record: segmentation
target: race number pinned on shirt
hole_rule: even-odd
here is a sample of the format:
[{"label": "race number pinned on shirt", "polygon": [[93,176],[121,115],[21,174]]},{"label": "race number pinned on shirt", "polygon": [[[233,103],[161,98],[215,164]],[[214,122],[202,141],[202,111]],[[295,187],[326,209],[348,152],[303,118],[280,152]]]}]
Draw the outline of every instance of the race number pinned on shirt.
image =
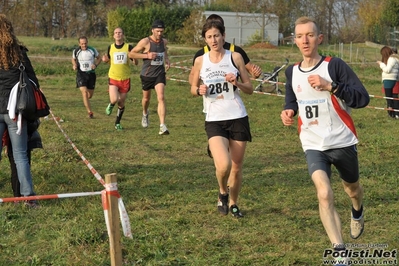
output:
[{"label": "race number pinned on shirt", "polygon": [[79,60],[80,69],[81,71],[86,72],[92,70],[91,65],[92,65],[92,61],[90,60],[81,60],[80,62]]},{"label": "race number pinned on shirt", "polygon": [[318,135],[323,136],[325,131],[330,129],[332,123],[327,101],[327,98],[319,98],[321,99],[302,100],[298,100],[299,113],[302,121],[303,127],[311,129]]},{"label": "race number pinned on shirt", "polygon": [[212,82],[205,85],[209,86],[208,87],[208,90],[206,96],[211,102],[213,102],[219,100],[231,100],[235,98],[234,91],[234,85],[226,81],[224,77],[223,78],[212,80]]},{"label": "race number pinned on shirt", "polygon": [[163,65],[164,59],[164,54],[163,52],[161,53],[157,53],[156,58],[151,61],[151,65]]},{"label": "race number pinned on shirt", "polygon": [[114,52],[113,55],[113,63],[116,64],[126,64],[127,62],[127,53],[125,52]]}]

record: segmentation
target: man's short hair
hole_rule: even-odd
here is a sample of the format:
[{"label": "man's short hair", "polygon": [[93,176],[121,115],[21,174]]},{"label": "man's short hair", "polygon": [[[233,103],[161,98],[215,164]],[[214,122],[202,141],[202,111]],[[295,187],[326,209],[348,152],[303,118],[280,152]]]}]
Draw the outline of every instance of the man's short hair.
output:
[{"label": "man's short hair", "polygon": [[315,20],[309,17],[304,16],[299,18],[295,21],[295,26],[308,23],[310,22],[313,23],[317,34],[321,34],[321,31],[320,31],[318,26]]},{"label": "man's short hair", "polygon": [[158,19],[154,21],[152,25],[152,29],[157,28],[165,28],[165,25],[163,21]]}]

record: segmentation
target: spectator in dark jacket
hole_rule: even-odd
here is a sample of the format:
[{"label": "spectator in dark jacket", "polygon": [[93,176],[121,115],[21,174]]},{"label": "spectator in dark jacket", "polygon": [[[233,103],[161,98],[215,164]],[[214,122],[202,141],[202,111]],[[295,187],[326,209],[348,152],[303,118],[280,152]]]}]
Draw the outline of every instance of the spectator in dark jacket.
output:
[{"label": "spectator in dark jacket", "polygon": [[[20,195],[27,196],[35,195],[33,187],[31,172],[27,152],[28,148],[27,146],[28,140],[27,121],[22,119],[21,133],[18,129],[17,121],[11,119],[7,108],[10,97],[11,90],[19,81],[20,72],[19,67],[21,63],[24,65],[26,73],[31,80],[36,83],[39,89],[40,86],[30,61],[27,55],[27,49],[20,43],[15,34],[11,23],[4,14],[0,14],[0,136],[3,136],[4,131],[7,130],[12,144],[12,149],[20,183]],[[25,204],[30,207],[37,207],[37,201],[26,201]]]}]

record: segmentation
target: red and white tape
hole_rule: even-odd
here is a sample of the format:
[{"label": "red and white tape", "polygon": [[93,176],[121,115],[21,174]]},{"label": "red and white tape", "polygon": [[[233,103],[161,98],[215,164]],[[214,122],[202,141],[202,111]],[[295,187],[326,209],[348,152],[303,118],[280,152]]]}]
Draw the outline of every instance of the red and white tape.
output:
[{"label": "red and white tape", "polygon": [[118,199],[118,206],[122,227],[125,236],[131,238],[132,238],[131,228],[130,225],[130,221],[125,207],[117,188],[117,183],[113,183],[109,184],[106,184],[106,189],[102,191],[102,200],[104,213],[107,229],[107,231],[110,237],[110,228],[108,216],[109,203],[107,199],[107,195],[111,195],[117,197]]},{"label": "red and white tape", "polygon": [[[112,191],[112,194],[117,197],[119,202],[118,207],[123,230],[124,236],[132,238],[130,223],[128,215],[119,193],[117,190],[117,186],[115,185],[116,189],[110,189],[110,186],[107,185],[104,180],[101,176],[90,163],[83,155],[78,149],[65,132],[62,128],[60,123],[56,119],[54,114],[50,108],[50,114],[52,115],[53,119],[67,140],[78,154],[91,172],[95,177],[105,188],[102,193],[108,193],[108,191]],[[103,206],[108,206],[108,201],[103,199]],[[108,223],[108,219],[106,216],[106,224]]]},{"label": "red and white tape", "polygon": [[102,194],[102,190],[97,192],[86,192],[72,193],[56,194],[42,195],[38,195],[23,197],[0,198],[0,203],[5,202],[14,202],[30,200],[41,200],[52,199],[67,198],[78,197],[89,196],[98,195]]}]

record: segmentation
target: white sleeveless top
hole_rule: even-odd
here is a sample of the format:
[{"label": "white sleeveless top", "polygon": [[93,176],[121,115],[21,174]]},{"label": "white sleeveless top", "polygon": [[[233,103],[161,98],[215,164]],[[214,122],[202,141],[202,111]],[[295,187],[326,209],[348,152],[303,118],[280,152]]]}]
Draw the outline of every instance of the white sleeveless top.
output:
[{"label": "white sleeveless top", "polygon": [[358,143],[356,132],[352,118],[350,116],[350,108],[341,100],[327,91],[317,91],[311,87],[307,79],[309,75],[315,74],[319,75],[328,81],[332,82],[328,69],[328,58],[318,66],[310,71],[304,72],[300,70],[298,64],[293,67],[292,86],[294,92],[296,96],[299,110],[299,119],[298,123],[300,138],[304,151],[310,149],[323,151],[328,149],[346,147]]},{"label": "white sleeveless top", "polygon": [[210,61],[210,53],[205,53],[203,56],[203,61],[200,73],[200,77],[202,81],[208,88],[206,95],[203,96],[204,105],[204,109],[203,111],[206,115],[205,121],[220,121],[238,119],[247,116],[247,112],[240,96],[239,89],[225,80],[225,75],[229,73],[233,73],[237,76],[239,76],[239,71],[233,64],[231,51],[225,49],[225,54],[220,62],[214,63]]}]

